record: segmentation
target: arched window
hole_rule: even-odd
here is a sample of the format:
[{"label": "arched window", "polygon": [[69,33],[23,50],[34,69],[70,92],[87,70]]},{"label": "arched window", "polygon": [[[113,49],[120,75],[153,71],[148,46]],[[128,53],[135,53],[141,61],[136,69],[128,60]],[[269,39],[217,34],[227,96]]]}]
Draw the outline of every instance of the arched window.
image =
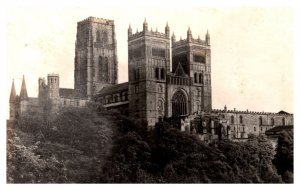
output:
[{"label": "arched window", "polygon": [[197,73],[194,73],[194,83],[197,83],[198,81]]},{"label": "arched window", "polygon": [[285,118],[283,116],[282,121],[282,125],[285,126]]},{"label": "arched window", "polygon": [[203,76],[201,72],[199,75],[199,83],[202,84],[203,82]]},{"label": "arched window", "polygon": [[139,76],[140,72],[139,74],[139,69],[136,69],[134,73],[135,77],[134,75],[135,79],[135,80],[139,80]]},{"label": "arched window", "polygon": [[187,100],[185,94],[181,91],[180,90],[178,91],[173,95],[172,102],[172,115],[175,116],[186,115],[187,113]]},{"label": "arched window", "polygon": [[161,71],[160,75],[161,74],[160,78],[164,80],[165,78],[165,71],[163,67],[161,70]]},{"label": "arched window", "polygon": [[102,80],[102,71],[103,73],[102,67],[102,63],[103,61],[102,56],[99,56],[98,64],[99,74],[98,72],[99,76],[98,77],[101,82]]},{"label": "arched window", "polygon": [[108,80],[108,59],[109,58],[105,57],[103,67],[103,81],[107,82]]},{"label": "arched window", "polygon": [[259,125],[262,125],[263,121],[262,122],[262,117],[260,115],[259,120]]},{"label": "arched window", "polygon": [[239,123],[242,124],[243,122],[243,117],[241,116],[239,116]]},{"label": "arched window", "polygon": [[274,123],[274,118],[271,118],[271,123],[270,123],[273,127]]},{"label": "arched window", "polygon": [[254,133],[256,131],[256,127],[254,127]]},{"label": "arched window", "polygon": [[231,124],[234,124],[234,116],[232,114],[231,119]]},{"label": "arched window", "polygon": [[100,42],[100,38],[101,40],[100,35],[100,31],[97,31],[96,34],[96,42]]},{"label": "arched window", "polygon": [[159,79],[159,68],[156,68],[155,71],[155,78],[158,79]]}]

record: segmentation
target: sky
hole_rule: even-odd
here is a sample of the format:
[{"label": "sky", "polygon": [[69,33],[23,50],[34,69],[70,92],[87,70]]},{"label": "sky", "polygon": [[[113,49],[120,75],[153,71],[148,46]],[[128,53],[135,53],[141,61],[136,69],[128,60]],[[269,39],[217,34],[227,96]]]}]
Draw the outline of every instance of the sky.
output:
[{"label": "sky", "polygon": [[194,38],[204,39],[206,31],[209,31],[211,40],[212,104],[214,109],[223,109],[225,105],[230,109],[275,112],[282,110],[293,113],[293,66],[293,25],[293,9],[288,6],[217,6],[186,3],[182,4],[176,3],[156,4],[136,3],[136,1],[125,1],[128,3],[92,4],[88,3],[36,4],[7,4],[6,8],[4,30],[5,28],[5,93],[7,101],[7,114],[8,112],[8,101],[12,80],[14,79],[17,93],[19,94],[23,75],[25,76],[28,93],[30,97],[36,97],[38,90],[38,77],[46,77],[48,73],[60,73],[60,87],[69,88],[74,88],[74,69],[75,43],[77,22],[91,16],[110,19],[114,20],[116,33],[119,68],[119,83],[128,81],[127,49],[127,30],[130,23],[134,33],[137,28],[141,32],[143,20],[147,19],[148,27],[163,33],[167,21],[171,32],[175,33],[176,39],[185,39],[188,27],[190,27]]}]

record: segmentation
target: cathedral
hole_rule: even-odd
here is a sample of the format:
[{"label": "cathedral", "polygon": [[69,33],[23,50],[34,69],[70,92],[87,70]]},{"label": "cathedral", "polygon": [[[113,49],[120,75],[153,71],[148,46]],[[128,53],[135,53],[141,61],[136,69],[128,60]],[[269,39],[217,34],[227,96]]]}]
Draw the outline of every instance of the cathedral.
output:
[{"label": "cathedral", "polygon": [[132,117],[144,120],[151,129],[159,120],[163,119],[172,123],[183,131],[196,134],[203,140],[216,139],[246,139],[249,133],[260,134],[276,126],[293,125],[293,115],[283,111],[276,113],[231,110],[227,110],[226,106],[221,110],[212,109],[211,70],[211,59],[210,36],[207,31],[205,39],[193,38],[192,32],[189,27],[185,39],[176,40],[174,33],[170,35],[170,29],[167,23],[163,32],[149,30],[146,18],[143,24],[143,30],[133,33],[130,24],[128,30],[128,82],[118,84],[118,69],[117,46],[114,21],[100,18],[90,17],[77,23],[77,31],[75,47],[74,72],[74,89],[59,88],[59,74],[48,74],[47,83],[44,78],[39,78],[39,94],[37,98],[28,98],[24,76],[20,96],[16,95],[14,84],[12,86],[10,101],[10,120],[29,109],[41,109],[41,106],[50,101],[54,108],[67,107],[76,107],[85,106],[87,102],[92,100],[97,102],[107,109],[114,109]]}]

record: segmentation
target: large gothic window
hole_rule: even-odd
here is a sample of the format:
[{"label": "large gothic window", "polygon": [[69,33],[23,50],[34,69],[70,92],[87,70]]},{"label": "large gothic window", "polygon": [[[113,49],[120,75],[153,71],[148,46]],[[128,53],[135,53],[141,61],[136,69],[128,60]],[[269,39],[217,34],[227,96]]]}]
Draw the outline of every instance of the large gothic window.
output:
[{"label": "large gothic window", "polygon": [[99,73],[99,77],[98,77],[101,82],[102,80],[102,64],[103,60],[102,56],[99,56],[98,67],[99,71],[98,75]]},{"label": "large gothic window", "polygon": [[108,58],[106,57],[103,58],[101,55],[99,58],[99,67],[98,65],[99,71],[99,80],[103,82],[108,82]]},{"label": "large gothic window", "polygon": [[282,121],[282,125],[285,126],[285,118],[283,116]]},{"label": "large gothic window", "polygon": [[103,67],[103,81],[108,82],[108,59],[109,58],[105,57]]},{"label": "large gothic window", "polygon": [[173,95],[172,102],[172,116],[176,116],[185,115],[187,114],[187,100],[185,95],[182,91],[178,91]]}]

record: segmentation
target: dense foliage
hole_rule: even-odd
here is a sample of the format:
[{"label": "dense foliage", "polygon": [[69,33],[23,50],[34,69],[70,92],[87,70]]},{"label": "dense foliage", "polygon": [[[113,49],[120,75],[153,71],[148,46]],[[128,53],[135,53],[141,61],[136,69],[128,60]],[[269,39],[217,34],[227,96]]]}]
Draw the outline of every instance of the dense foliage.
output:
[{"label": "dense foliage", "polygon": [[277,149],[274,161],[273,161],[276,166],[277,169],[279,174],[282,175],[283,181],[288,183],[292,183],[293,181],[293,162],[294,164],[293,155],[293,132],[291,131],[283,131],[278,138],[278,142]]},{"label": "dense foliage", "polygon": [[58,112],[55,116],[48,114],[41,117],[40,113],[32,113],[25,117],[16,120],[13,126],[8,128],[8,183],[15,183],[271,183],[292,182],[293,154],[290,152],[293,140],[285,136],[280,140],[275,159],[273,162],[275,152],[265,136],[250,136],[247,142],[218,141],[207,144],[192,136],[174,129],[167,123],[161,122],[152,130],[147,130],[143,122],[136,120],[132,120],[118,113],[101,110],[96,111],[92,106],[87,108],[65,109]]},{"label": "dense foliage", "polygon": [[24,117],[18,119],[14,122],[13,126],[8,128],[8,152],[7,156],[8,162],[8,182],[21,183],[29,182],[36,183],[46,183],[50,182],[63,183],[75,183],[98,182],[97,176],[101,171],[102,166],[105,159],[109,155],[112,143],[114,125],[110,121],[115,120],[114,115],[103,112],[96,112],[91,108],[79,108],[75,109],[65,109],[60,111],[54,115],[44,115],[41,118],[41,113],[33,112]]}]

